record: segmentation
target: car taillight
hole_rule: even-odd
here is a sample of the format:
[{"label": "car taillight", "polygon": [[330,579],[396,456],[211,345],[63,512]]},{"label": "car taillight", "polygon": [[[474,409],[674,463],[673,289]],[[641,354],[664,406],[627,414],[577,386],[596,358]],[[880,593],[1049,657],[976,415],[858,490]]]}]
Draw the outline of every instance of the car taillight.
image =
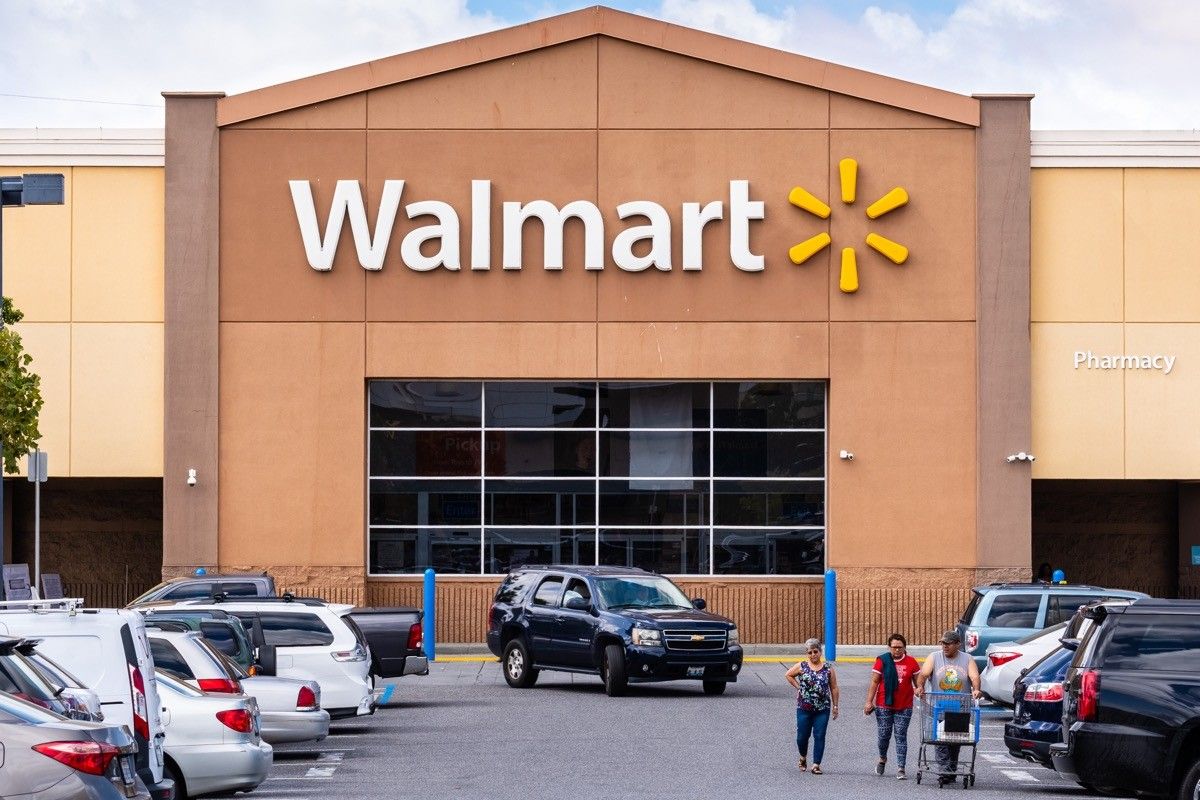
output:
[{"label": "car taillight", "polygon": [[296,704],[298,710],[309,710],[317,708],[320,704],[316,695],[308,686],[302,686],[299,690]]},{"label": "car taillight", "polygon": [[966,633],[966,648],[968,652],[972,652],[979,646],[979,635],[978,631],[972,630],[968,630]]},{"label": "car taillight", "polygon": [[991,666],[998,667],[1020,657],[1019,653],[1005,651],[1001,652],[991,653],[987,656]]},{"label": "car taillight", "polygon": [[422,623],[416,622],[410,628],[406,647],[409,650],[419,650],[422,646],[423,632]]},{"label": "car taillight", "polygon": [[119,755],[119,749],[109,743],[77,741],[60,741],[34,745],[32,749],[78,771],[94,775],[104,775],[113,759]]},{"label": "car taillight", "polygon": [[148,720],[148,705],[145,690],[145,683],[139,668],[136,664],[128,664],[132,700],[133,722],[135,733],[149,741],[150,735]]},{"label": "car taillight", "polygon": [[1041,702],[1059,702],[1063,700],[1064,694],[1062,682],[1040,682],[1029,684],[1026,688],[1024,696],[1024,701]]},{"label": "car taillight", "polygon": [[363,648],[361,644],[356,644],[353,649],[346,651],[336,651],[331,653],[331,657],[335,660],[341,662],[352,662],[365,661],[367,657],[367,651]]},{"label": "car taillight", "polygon": [[1098,717],[1100,686],[1100,672],[1096,670],[1083,670],[1080,675],[1080,684],[1078,704],[1078,720],[1083,721],[1096,721]]},{"label": "car taillight", "polygon": [[231,709],[222,711],[216,712],[216,718],[227,727],[237,732],[244,733],[249,733],[252,729],[252,717],[249,711],[245,709]]},{"label": "car taillight", "polygon": [[202,678],[198,680],[198,685],[201,691],[216,693],[240,694],[242,690],[240,682],[234,679],[222,678]]}]

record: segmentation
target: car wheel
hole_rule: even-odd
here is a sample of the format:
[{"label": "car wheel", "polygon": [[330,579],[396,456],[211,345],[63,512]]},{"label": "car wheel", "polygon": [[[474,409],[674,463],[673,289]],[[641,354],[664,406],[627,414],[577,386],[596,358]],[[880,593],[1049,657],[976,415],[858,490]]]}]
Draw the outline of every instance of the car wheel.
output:
[{"label": "car wheel", "polygon": [[187,800],[187,796],[186,784],[173,761],[169,759],[164,759],[163,770],[163,777],[174,781],[175,787],[175,795],[176,800]]},{"label": "car wheel", "polygon": [[628,682],[625,667],[625,655],[622,646],[613,644],[605,647],[602,669],[602,676],[606,693],[610,697],[622,696],[626,693]]},{"label": "car wheel", "polygon": [[505,648],[503,658],[503,669],[506,682],[513,688],[529,688],[535,684],[538,674],[538,670],[533,668],[527,649],[520,640],[513,640]]},{"label": "car wheel", "polygon": [[725,691],[727,684],[725,681],[703,681],[703,690],[706,695],[722,695]]},{"label": "car wheel", "polygon": [[1190,767],[1185,774],[1180,786],[1177,797],[1189,800],[1200,800],[1200,759],[1196,759],[1192,763]]}]

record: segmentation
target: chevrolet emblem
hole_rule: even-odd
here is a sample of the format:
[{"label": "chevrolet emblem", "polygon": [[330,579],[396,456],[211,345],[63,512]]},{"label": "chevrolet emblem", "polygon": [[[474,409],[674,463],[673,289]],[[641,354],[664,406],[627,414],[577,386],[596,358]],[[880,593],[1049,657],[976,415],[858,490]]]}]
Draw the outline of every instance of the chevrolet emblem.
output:
[{"label": "chevrolet emblem", "polygon": [[703,641],[705,637],[702,635],[691,635],[690,640],[693,641]]}]

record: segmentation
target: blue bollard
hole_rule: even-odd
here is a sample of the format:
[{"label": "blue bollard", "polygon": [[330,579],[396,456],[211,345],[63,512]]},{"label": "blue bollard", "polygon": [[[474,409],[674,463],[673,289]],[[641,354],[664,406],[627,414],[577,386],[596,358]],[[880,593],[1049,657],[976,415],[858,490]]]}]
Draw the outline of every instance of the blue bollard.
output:
[{"label": "blue bollard", "polygon": [[424,592],[423,641],[425,654],[429,662],[435,661],[436,600],[435,585],[435,569],[430,568],[424,571]]},{"label": "blue bollard", "polygon": [[825,571],[824,594],[824,626],[825,648],[825,660],[832,662],[836,661],[837,611],[836,606],[837,602],[836,587],[836,570],[829,569]]}]

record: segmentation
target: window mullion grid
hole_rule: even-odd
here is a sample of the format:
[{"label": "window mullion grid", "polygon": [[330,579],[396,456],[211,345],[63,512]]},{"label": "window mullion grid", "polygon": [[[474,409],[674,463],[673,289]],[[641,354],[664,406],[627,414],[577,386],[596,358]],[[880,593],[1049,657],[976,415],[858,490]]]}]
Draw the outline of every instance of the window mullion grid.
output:
[{"label": "window mullion grid", "polygon": [[480,551],[479,574],[486,574],[486,543],[485,528],[487,496],[485,491],[486,483],[486,418],[486,405],[487,399],[486,382],[480,381],[480,463],[479,485],[480,499]]},{"label": "window mullion grid", "polygon": [[715,382],[709,381],[710,396],[709,400],[710,414],[708,427],[709,445],[709,489],[708,493],[709,519],[709,557],[708,561],[709,575],[715,574],[714,560],[715,516],[715,480],[714,476],[715,452],[715,440],[714,436],[715,420]]},{"label": "window mullion grid", "polygon": [[599,566],[600,487],[600,382],[598,381],[594,384],[595,391],[594,398],[595,414],[593,423],[594,437],[594,492],[593,555],[594,565]]}]

